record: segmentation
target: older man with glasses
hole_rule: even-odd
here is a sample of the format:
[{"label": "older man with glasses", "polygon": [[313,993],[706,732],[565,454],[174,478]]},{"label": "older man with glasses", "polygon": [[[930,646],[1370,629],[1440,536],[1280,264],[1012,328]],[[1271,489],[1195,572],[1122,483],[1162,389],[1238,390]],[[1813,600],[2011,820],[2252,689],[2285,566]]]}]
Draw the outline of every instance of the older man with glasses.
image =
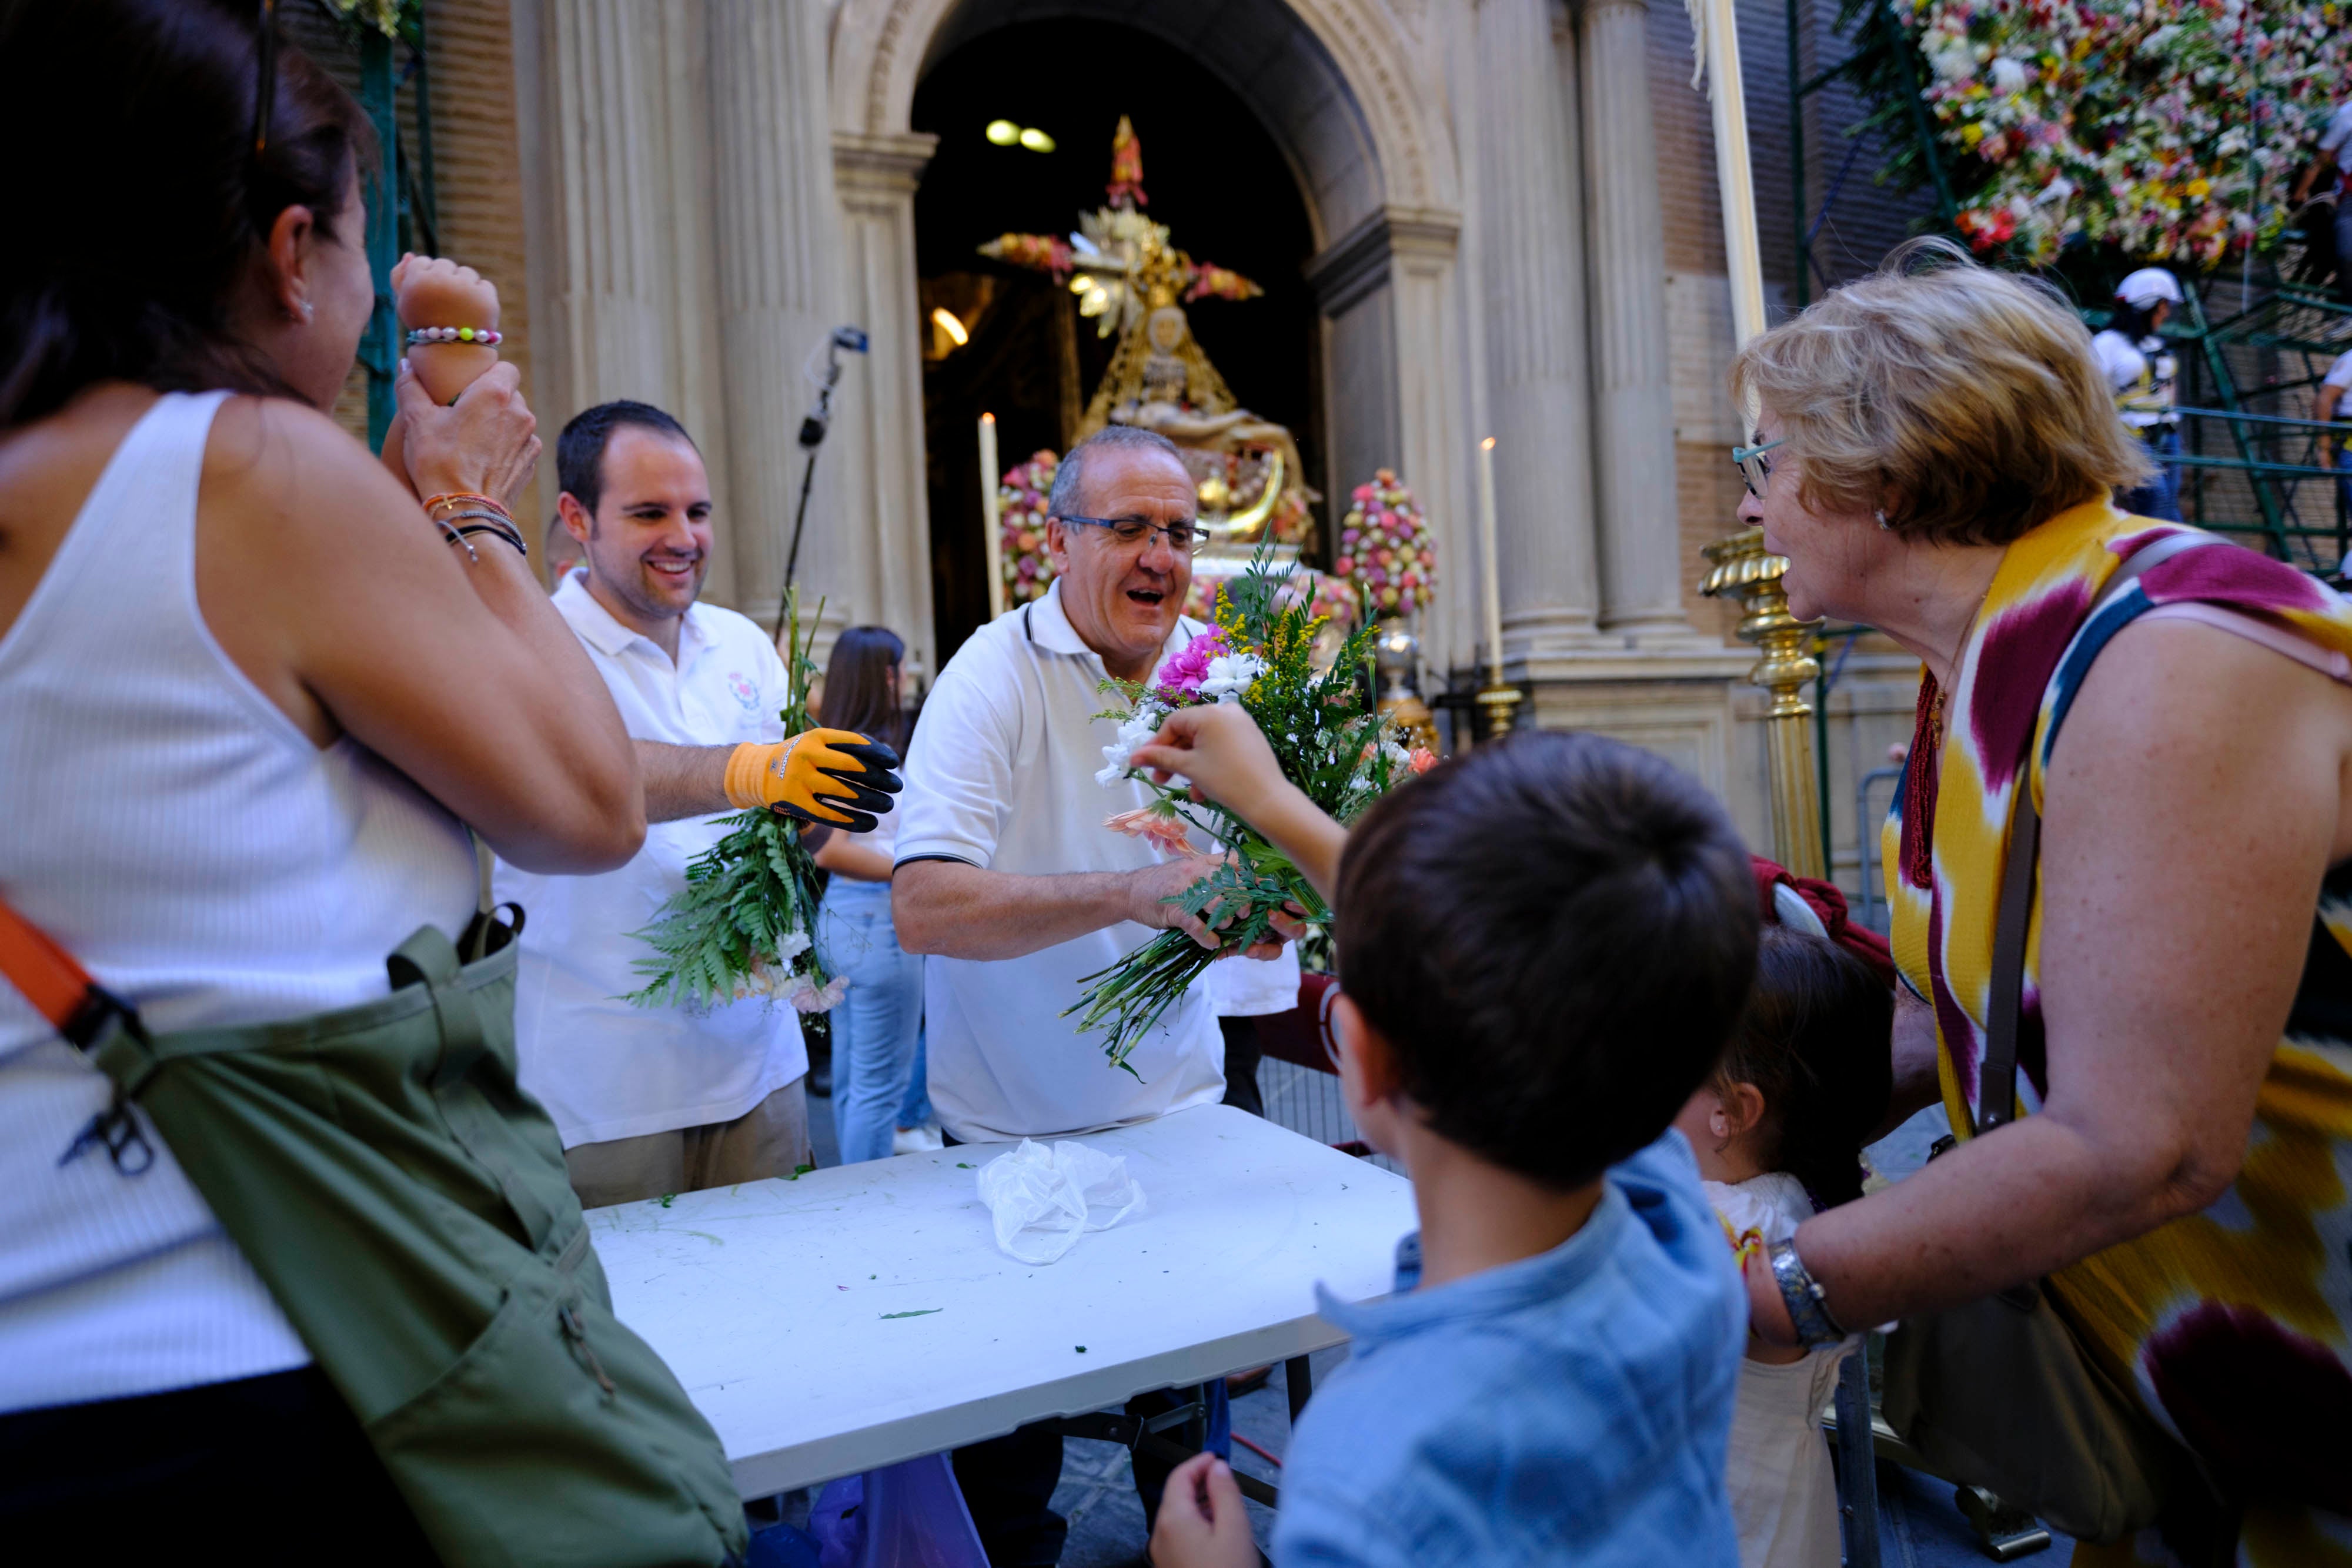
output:
[{"label": "older man with glasses", "polygon": [[[1049,500],[1045,539],[1057,577],[1045,595],[981,629],[950,658],[925,703],[909,747],[892,887],[893,917],[902,946],[925,957],[929,1093],[946,1135],[962,1144],[1045,1138],[1134,1123],[1223,1097],[1222,1037],[1205,986],[1182,998],[1132,1052],[1132,1073],[1110,1066],[1101,1042],[1062,1015],[1083,993],[1080,978],[1109,967],[1164,926],[1183,928],[1212,947],[1215,936],[1168,902],[1202,875],[1202,863],[1108,830],[1107,816],[1150,803],[1139,783],[1096,781],[1118,727],[1103,717],[1105,678],[1139,682],[1207,628],[1180,614],[1201,542],[1193,484],[1173,444],[1153,432],[1113,424],[1076,445],[1061,462]],[[1060,1469],[1060,1437],[1030,1429],[958,1453],[956,1469],[992,1563],[1054,1563],[1066,1526],[1047,1506]],[[1139,1489],[1154,1507],[1160,1486],[1139,1457]],[[1223,1414],[1223,1384],[1213,1385],[1212,1446]]]}]

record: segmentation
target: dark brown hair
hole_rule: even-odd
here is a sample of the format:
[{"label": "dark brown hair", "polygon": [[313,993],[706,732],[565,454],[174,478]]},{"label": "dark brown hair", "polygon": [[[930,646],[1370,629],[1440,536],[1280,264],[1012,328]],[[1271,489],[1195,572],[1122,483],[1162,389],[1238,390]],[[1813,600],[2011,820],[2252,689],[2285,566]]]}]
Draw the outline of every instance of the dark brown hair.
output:
[{"label": "dark brown hair", "polygon": [[901,703],[887,676],[904,659],[904,641],[888,629],[877,624],[847,627],[835,641],[827,662],[822,701],[822,721],[824,727],[855,731],[903,752],[905,748],[905,721]]},{"label": "dark brown hair", "polygon": [[1765,1101],[1761,1163],[1798,1177],[1819,1207],[1832,1207],[1861,1197],[1860,1149],[1885,1113],[1892,1093],[1891,1054],[1893,993],[1859,957],[1823,938],[1776,925],[1764,928],[1759,948],[1757,980],[1717,1077],[1721,1083],[1751,1082]]},{"label": "dark brown hair", "polygon": [[371,168],[378,147],[371,126],[352,98],[297,47],[278,45],[267,150],[253,150],[259,57],[257,6],[217,0],[0,0],[0,143],[12,151],[0,167],[0,205],[15,225],[13,243],[0,247],[0,429],[48,415],[89,384],[120,379],[170,392],[214,389],[285,395],[289,391],[260,352],[236,336],[230,319],[279,212],[306,205],[324,230],[344,208],[355,166]]},{"label": "dark brown hair", "polygon": [[1384,797],[1349,835],[1337,895],[1337,933],[1343,989],[1398,1053],[1407,1092],[1434,1132],[1491,1162],[1564,1191],[1654,1141],[1718,1062],[1754,974],[1759,913],[1748,856],[1722,808],[1696,781],[1649,752],[1591,734],[1531,732],[1478,748]]}]

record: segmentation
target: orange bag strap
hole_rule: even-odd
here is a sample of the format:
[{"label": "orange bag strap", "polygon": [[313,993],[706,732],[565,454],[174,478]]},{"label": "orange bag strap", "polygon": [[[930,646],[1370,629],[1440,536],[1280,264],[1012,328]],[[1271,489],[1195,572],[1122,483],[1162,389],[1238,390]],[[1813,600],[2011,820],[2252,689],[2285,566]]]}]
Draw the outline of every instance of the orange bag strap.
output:
[{"label": "orange bag strap", "polygon": [[[58,1030],[66,1040],[88,1055],[116,1027],[143,1041],[146,1037],[135,1009],[100,985],[67,951],[0,898],[0,972]],[[140,1175],[153,1163],[153,1152],[130,1112],[129,1100],[118,1082],[107,1108],[99,1113],[76,1138],[58,1163],[63,1166],[91,1146],[104,1148],[113,1165],[126,1175]]]},{"label": "orange bag strap", "polygon": [[81,966],[45,933],[0,899],[0,972],[63,1035],[79,1046],[88,1042],[75,1038],[76,1027],[87,1013],[101,1009],[91,1005],[98,998],[112,1000]]}]

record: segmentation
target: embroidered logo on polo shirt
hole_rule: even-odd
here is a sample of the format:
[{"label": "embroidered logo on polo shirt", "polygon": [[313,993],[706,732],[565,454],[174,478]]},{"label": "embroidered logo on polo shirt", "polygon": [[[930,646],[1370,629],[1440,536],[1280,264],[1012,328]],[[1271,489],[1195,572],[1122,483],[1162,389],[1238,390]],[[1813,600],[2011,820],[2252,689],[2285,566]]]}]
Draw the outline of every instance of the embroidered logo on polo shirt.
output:
[{"label": "embroidered logo on polo shirt", "polygon": [[741,673],[730,673],[728,678],[729,686],[740,706],[748,712],[758,711],[758,690],[752,682]]}]

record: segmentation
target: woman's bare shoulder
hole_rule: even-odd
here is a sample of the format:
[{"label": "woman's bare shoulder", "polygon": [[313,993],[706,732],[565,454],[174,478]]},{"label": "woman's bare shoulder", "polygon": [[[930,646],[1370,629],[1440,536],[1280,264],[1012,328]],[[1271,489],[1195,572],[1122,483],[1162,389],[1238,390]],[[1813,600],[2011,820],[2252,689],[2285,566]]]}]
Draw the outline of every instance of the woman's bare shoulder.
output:
[{"label": "woman's bare shoulder", "polygon": [[319,410],[291,399],[240,395],[228,399],[217,413],[206,452],[203,483],[205,499],[299,532],[315,526],[343,531],[373,522],[392,527],[413,523],[416,502],[360,441]]}]

